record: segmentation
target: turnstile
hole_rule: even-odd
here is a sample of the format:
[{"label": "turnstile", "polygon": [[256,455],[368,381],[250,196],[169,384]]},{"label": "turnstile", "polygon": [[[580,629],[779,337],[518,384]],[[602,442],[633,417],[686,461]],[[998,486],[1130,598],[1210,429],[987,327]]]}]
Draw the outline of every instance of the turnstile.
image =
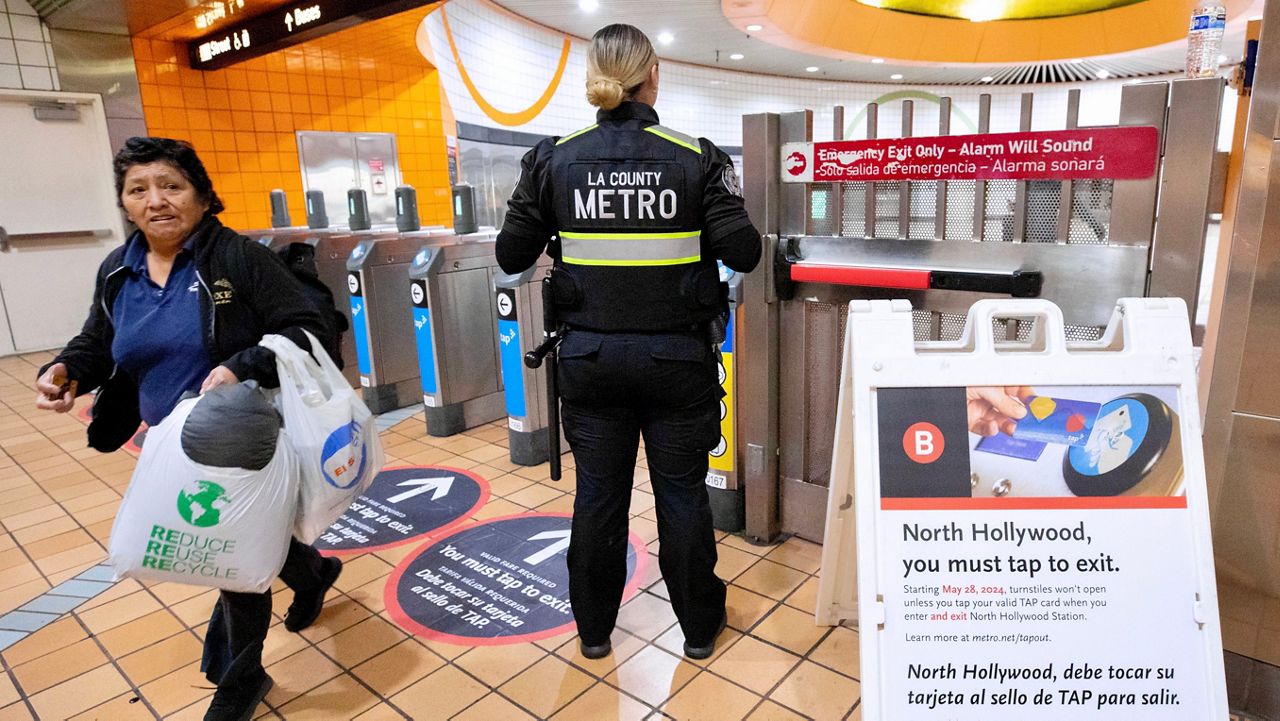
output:
[{"label": "turnstile", "polygon": [[499,273],[494,254],[495,231],[489,230],[467,235],[439,237],[439,243],[420,245],[408,267],[412,308],[412,333],[416,340],[419,379],[428,435],[443,437],[501,418],[504,412],[497,333],[498,310],[493,291],[495,274]]},{"label": "turnstile", "polygon": [[359,239],[347,260],[348,288],[352,320],[352,336],[356,348],[359,379],[365,402],[373,413],[381,413],[416,403],[418,382],[412,333],[408,331],[409,305],[404,296],[403,279],[405,270],[420,246],[420,242],[399,236]]},{"label": "turnstile", "polygon": [[[317,275],[333,295],[336,307],[347,319],[350,328],[351,310],[348,295],[346,262],[358,240],[347,228],[329,228],[322,191],[315,190],[306,192],[307,226],[275,227],[263,230],[245,231],[245,235],[274,250],[278,250],[290,243],[305,243],[314,247]],[[342,334],[341,349],[344,376],[353,387],[358,387],[359,379],[356,346],[352,331]],[[272,192],[273,222],[289,223],[288,211],[280,206],[283,193]]]},{"label": "turnstile", "polygon": [[[546,462],[549,457],[547,391],[545,371],[528,368],[524,362],[524,354],[541,343],[544,329],[542,293],[542,280],[551,266],[550,258],[543,255],[537,264],[518,274],[499,273],[495,280],[494,289],[497,311],[497,327],[506,413],[508,418],[508,444],[510,461],[520,465],[531,466]],[[562,450],[566,447],[562,434]]]},{"label": "turnstile", "polygon": [[352,336],[357,356],[358,380],[366,403],[375,414],[419,403],[419,367],[416,357],[410,294],[406,292],[404,279],[415,256],[425,248],[447,243],[454,239],[449,230],[435,230],[390,234],[358,240],[352,249],[346,264],[349,304],[352,320]]}]

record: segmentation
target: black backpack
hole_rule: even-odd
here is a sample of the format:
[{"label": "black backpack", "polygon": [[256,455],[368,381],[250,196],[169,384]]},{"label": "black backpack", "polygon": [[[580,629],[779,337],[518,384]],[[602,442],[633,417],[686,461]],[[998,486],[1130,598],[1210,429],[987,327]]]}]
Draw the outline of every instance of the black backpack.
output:
[{"label": "black backpack", "polygon": [[351,327],[347,317],[337,309],[332,291],[320,280],[315,259],[315,249],[312,245],[301,242],[293,242],[275,250],[303,287],[305,293],[317,308],[326,326],[325,336],[320,340],[339,369],[343,368],[341,348],[341,336]]}]

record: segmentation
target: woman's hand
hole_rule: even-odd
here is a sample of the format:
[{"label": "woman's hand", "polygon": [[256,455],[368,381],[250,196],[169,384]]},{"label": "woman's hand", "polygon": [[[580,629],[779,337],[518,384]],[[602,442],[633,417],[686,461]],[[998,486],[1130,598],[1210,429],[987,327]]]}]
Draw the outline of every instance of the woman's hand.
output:
[{"label": "woman's hand", "polygon": [[204,380],[201,387],[200,392],[202,394],[218,386],[226,384],[234,384],[240,381],[233,372],[225,366],[220,365],[214,368]]},{"label": "woman's hand", "polygon": [[1012,436],[1018,421],[1026,416],[1027,409],[1023,400],[1033,395],[1031,388],[1024,386],[1008,386],[1004,387],[970,387],[966,389],[968,427],[971,432],[984,436],[992,436],[999,432]]},{"label": "woman's hand", "polygon": [[64,413],[72,409],[75,401],[76,381],[68,381],[66,365],[62,363],[55,363],[48,368],[34,384],[38,393],[36,401],[37,409],[52,410],[59,413]]}]

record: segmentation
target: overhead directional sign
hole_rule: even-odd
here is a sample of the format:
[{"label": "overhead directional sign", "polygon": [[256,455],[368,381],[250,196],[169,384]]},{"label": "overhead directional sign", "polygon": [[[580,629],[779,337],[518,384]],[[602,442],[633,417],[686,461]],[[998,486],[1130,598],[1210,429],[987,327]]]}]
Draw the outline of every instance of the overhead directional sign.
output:
[{"label": "overhead directional sign", "polygon": [[188,51],[191,68],[199,70],[212,70],[221,68],[349,27],[364,21],[376,19],[414,8],[432,4],[432,0],[306,0],[285,5],[219,29],[212,33],[190,41]]},{"label": "overhead directional sign", "polygon": [[484,480],[465,471],[441,467],[400,467],[385,469],[377,475],[371,485],[315,543],[317,549],[329,553],[363,552],[402,544],[451,526],[469,516],[488,500],[489,486]]}]

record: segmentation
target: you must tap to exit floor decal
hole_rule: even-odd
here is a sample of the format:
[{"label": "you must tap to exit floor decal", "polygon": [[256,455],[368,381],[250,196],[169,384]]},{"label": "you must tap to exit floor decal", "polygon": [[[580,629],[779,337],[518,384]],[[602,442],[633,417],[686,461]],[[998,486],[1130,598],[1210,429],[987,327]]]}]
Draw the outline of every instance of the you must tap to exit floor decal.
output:
[{"label": "you must tap to exit floor decal", "polygon": [[[566,554],[571,537],[571,515],[531,513],[492,519],[438,536],[416,553],[403,560],[392,573],[385,590],[386,606],[393,620],[408,631],[427,638],[466,646],[499,645],[529,642],[574,630],[569,596]],[[627,581],[623,600],[635,595],[648,558],[640,538],[631,533],[627,551]]]}]

